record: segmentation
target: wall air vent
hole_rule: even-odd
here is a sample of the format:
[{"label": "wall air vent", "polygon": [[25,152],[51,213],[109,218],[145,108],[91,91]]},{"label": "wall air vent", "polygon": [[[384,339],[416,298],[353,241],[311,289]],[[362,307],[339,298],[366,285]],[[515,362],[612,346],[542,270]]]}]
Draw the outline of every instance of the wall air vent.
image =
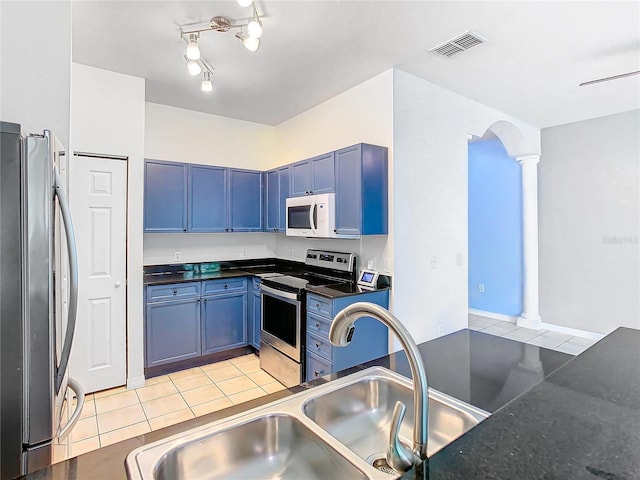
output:
[{"label": "wall air vent", "polygon": [[450,57],[463,52],[475,46],[487,42],[484,38],[472,31],[468,31],[439,45],[428,50],[441,56]]}]

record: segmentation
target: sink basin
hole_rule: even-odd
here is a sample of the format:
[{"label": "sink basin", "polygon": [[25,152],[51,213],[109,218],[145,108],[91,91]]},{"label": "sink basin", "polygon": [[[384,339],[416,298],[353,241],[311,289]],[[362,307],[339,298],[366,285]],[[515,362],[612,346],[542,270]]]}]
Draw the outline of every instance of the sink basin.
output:
[{"label": "sink basin", "polygon": [[[356,479],[389,480],[389,474],[400,476],[377,461],[384,456],[388,440],[390,419],[396,399],[403,401],[408,409],[399,435],[407,444],[411,444],[413,421],[413,395],[411,381],[382,367],[373,367],[224,419],[139,447],[128,455],[125,463],[129,480],[202,479]],[[487,417],[487,413],[438,392],[429,390],[429,455],[438,450]]]},{"label": "sink basin", "polygon": [[[366,476],[297,419],[287,414],[276,414],[262,416],[245,423],[233,425],[228,428],[193,438],[162,452],[147,451],[136,458],[141,468],[153,471],[152,478],[160,480],[169,479],[255,479],[259,478],[274,479],[366,478]],[[160,459],[146,464],[142,455],[150,459]]]},{"label": "sink basin", "polygon": [[[373,377],[366,378],[323,395],[308,400],[303,406],[303,411],[308,417],[355,453],[362,459],[372,461],[384,455],[387,447],[393,410],[396,402],[400,400],[408,407],[400,431],[400,437],[408,446],[412,445],[414,417],[413,389],[404,382],[388,377]],[[431,389],[429,395],[428,456],[430,456],[463,434],[488,416],[485,412]]]}]

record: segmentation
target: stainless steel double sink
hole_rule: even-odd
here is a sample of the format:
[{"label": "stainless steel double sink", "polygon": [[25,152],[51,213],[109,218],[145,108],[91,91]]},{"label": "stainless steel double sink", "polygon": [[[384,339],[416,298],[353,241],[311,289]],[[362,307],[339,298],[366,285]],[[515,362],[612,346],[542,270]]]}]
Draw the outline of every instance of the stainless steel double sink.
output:
[{"label": "stainless steel double sink", "polygon": [[[407,406],[407,413],[402,424],[400,437],[411,446],[413,426],[413,392],[410,380],[382,367],[373,367],[242,413],[141,447],[131,452],[125,460],[129,479],[314,479],[389,479],[401,474],[374,467],[385,454],[394,404],[398,399]],[[429,457],[489,416],[489,413],[429,388]]]}]

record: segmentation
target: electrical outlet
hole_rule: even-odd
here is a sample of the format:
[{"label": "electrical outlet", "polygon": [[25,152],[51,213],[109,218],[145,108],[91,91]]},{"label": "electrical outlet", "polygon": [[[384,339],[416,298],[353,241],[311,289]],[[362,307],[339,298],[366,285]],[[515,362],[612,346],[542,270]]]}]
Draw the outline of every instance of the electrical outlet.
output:
[{"label": "electrical outlet", "polygon": [[174,254],[174,261],[180,261],[181,259],[181,252],[179,251],[175,251]]},{"label": "electrical outlet", "polygon": [[442,322],[439,322],[437,325],[438,331],[438,335],[443,335],[444,333],[444,326]]},{"label": "electrical outlet", "polygon": [[292,248],[290,248],[290,257],[293,258],[294,256],[294,249]]},{"label": "electrical outlet", "polygon": [[242,251],[242,257],[245,258],[246,258],[248,254],[247,252],[247,248],[243,248]]},{"label": "electrical outlet", "polygon": [[367,263],[367,268],[371,270],[375,270],[376,268],[377,259],[375,258],[371,259],[369,259]]},{"label": "electrical outlet", "polygon": [[437,256],[433,255],[431,258],[430,262],[431,268],[435,270],[436,269],[438,268],[438,260]]},{"label": "electrical outlet", "polygon": [[485,291],[485,285],[481,283],[479,284],[478,285],[478,289],[480,293],[484,293]]}]

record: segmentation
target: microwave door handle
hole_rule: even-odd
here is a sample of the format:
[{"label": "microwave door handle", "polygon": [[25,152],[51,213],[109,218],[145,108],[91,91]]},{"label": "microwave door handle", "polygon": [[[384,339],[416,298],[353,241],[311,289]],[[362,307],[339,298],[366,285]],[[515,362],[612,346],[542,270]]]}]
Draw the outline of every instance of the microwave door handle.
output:
[{"label": "microwave door handle", "polygon": [[314,221],[317,216],[317,204],[315,200],[314,200],[309,209],[309,221],[313,235],[314,234],[315,236],[316,232],[317,226]]},{"label": "microwave door handle", "polygon": [[78,265],[75,235],[68,202],[57,167],[54,170],[54,186],[55,194],[58,198],[62,220],[66,233],[67,249],[68,253],[70,285],[69,292],[69,303],[67,323],[62,352],[61,353],[60,365],[56,367],[55,386],[55,391],[59,393],[68,364],[76,322],[78,298]]}]

